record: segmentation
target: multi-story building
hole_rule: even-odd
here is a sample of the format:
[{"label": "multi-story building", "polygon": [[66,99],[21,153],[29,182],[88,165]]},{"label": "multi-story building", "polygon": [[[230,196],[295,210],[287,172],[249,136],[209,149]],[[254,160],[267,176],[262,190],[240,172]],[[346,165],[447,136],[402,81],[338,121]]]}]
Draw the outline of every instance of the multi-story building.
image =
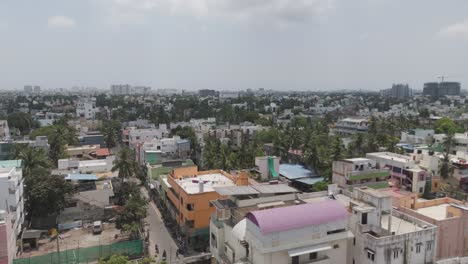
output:
[{"label": "multi-story building", "polygon": [[122,95],[141,94],[148,94],[151,90],[151,88],[146,86],[132,86],[128,84],[123,84],[125,85],[111,85],[111,94],[116,95]]},{"label": "multi-story building", "polygon": [[434,130],[430,129],[412,129],[410,130],[401,132],[401,139],[400,141],[404,143],[415,144],[432,144],[433,139],[434,135]]},{"label": "multi-story building", "polygon": [[0,140],[3,139],[9,139],[10,137],[10,132],[7,120],[0,120]]},{"label": "multi-story building", "polygon": [[32,94],[33,92],[33,86],[29,85],[25,85],[24,88],[24,92],[27,94]]},{"label": "multi-story building", "polygon": [[[228,195],[228,199],[220,199],[212,202],[216,209],[216,213],[212,216],[210,226],[210,250],[218,263],[281,263],[296,264],[315,263],[319,264],[332,263],[346,263],[348,244],[353,235],[348,231],[347,222],[349,218],[349,214],[344,206],[338,201],[327,198],[322,198],[310,203],[298,199],[293,190],[286,186],[279,187],[265,185],[267,188],[251,185],[253,186],[217,188],[219,194]],[[270,192],[266,196],[262,192],[268,191],[268,187],[277,188],[278,193]]]},{"label": "multi-story building", "polygon": [[87,119],[95,119],[96,115],[100,110],[96,106],[96,99],[94,98],[83,98],[79,100],[78,100],[76,104],[76,115],[77,117],[81,117]]},{"label": "multi-story building", "polygon": [[206,89],[202,89],[201,91],[200,89],[198,93],[200,97],[208,97],[210,96],[215,97],[219,95],[219,94],[220,93],[215,90]]},{"label": "multi-story building", "polygon": [[214,211],[214,207],[210,206],[210,201],[218,199],[220,195],[213,189],[216,187],[221,187],[241,185],[248,185],[248,177],[245,173],[234,176],[220,170],[206,171],[198,171],[197,166],[182,167],[175,168],[167,178],[167,182],[172,187],[166,192],[168,204],[167,204],[170,214],[174,218],[183,234],[187,237],[189,244],[199,247],[208,242],[208,235],[210,216]]},{"label": "multi-story building", "polygon": [[393,83],[392,88],[383,90],[381,90],[381,95],[385,97],[404,98],[408,98],[412,96],[412,90],[410,89],[408,84],[394,84]]},{"label": "multi-story building", "polygon": [[429,200],[410,199],[409,203],[402,203],[406,207],[400,207],[399,210],[400,211],[437,226],[439,232],[437,233],[436,260],[458,257],[468,256],[468,206],[460,201],[446,197],[444,198]]},{"label": "multi-story building", "polygon": [[387,152],[378,152],[374,153],[367,153],[365,157],[376,161],[376,168],[388,168],[390,172],[390,177],[394,186],[418,194],[423,194],[426,184],[426,180],[430,180],[427,176],[427,172],[417,165],[416,155],[410,156]]},{"label": "multi-story building", "polygon": [[140,165],[144,165],[148,162],[146,157],[152,156],[148,153],[155,153],[159,152],[163,158],[163,156],[168,159],[184,159],[189,157],[191,151],[190,144],[189,140],[182,139],[178,135],[171,138],[166,138],[156,139],[135,144],[135,148],[136,160]]},{"label": "multi-story building", "polygon": [[264,156],[260,157],[256,157],[255,160],[255,169],[260,175],[261,180],[266,181],[266,180],[277,179],[279,175],[280,167],[280,159],[279,157],[271,156]]},{"label": "multi-story building", "polygon": [[427,95],[435,97],[439,97],[448,95],[451,96],[456,95],[460,95],[461,88],[461,84],[458,82],[439,82],[441,83],[434,82],[424,83],[423,94],[423,95]]},{"label": "multi-story building", "polygon": [[[455,133],[453,136],[454,145],[453,148],[453,153],[454,155],[456,151],[468,152],[468,133],[467,132],[463,133]],[[441,145],[443,142],[446,136],[445,134],[436,134],[435,133],[434,138],[435,143]]]},{"label": "multi-story building", "polygon": [[392,209],[392,199],[390,194],[385,192],[379,191],[366,187],[354,188],[352,198],[350,202],[351,217],[349,222],[350,228],[355,236],[349,248],[347,261],[342,263],[354,264],[358,263],[363,264],[386,263],[395,264],[406,263],[419,264],[434,263],[436,254],[436,244],[437,227],[431,224],[398,211]]},{"label": "multi-story building", "polygon": [[12,223],[11,214],[4,210],[0,210],[0,264],[12,264],[14,258],[16,254],[16,236],[13,230]]},{"label": "multi-story building", "polygon": [[[23,187],[22,164],[22,160],[8,160],[4,161],[0,161],[0,211],[4,212],[0,216],[0,248],[4,246],[8,249],[6,254],[0,249],[0,263],[6,263],[10,264],[12,259],[16,252],[16,238],[20,235],[24,219],[24,210]],[[3,235],[6,235],[7,240],[3,246],[2,235],[2,231],[4,231]],[[9,262],[1,262],[2,258],[7,254]],[[1,224],[1,217],[9,222],[7,223]]]},{"label": "multi-story building", "polygon": [[130,148],[134,149],[138,143],[147,142],[152,141],[157,139],[161,139],[165,137],[169,134],[169,132],[166,126],[160,124],[159,128],[149,129],[138,129],[134,127],[130,127],[123,130],[123,140]]},{"label": "multi-story building", "polygon": [[365,133],[368,131],[369,121],[368,119],[349,118],[345,118],[338,121],[335,125],[334,129],[332,130],[334,134],[349,135],[359,133]]},{"label": "multi-story building", "polygon": [[386,188],[389,186],[388,181],[390,173],[388,168],[378,168],[375,160],[364,158],[354,158],[350,159],[345,159],[333,162],[332,169],[332,181],[340,187],[351,191],[355,187],[367,186],[375,189]]}]

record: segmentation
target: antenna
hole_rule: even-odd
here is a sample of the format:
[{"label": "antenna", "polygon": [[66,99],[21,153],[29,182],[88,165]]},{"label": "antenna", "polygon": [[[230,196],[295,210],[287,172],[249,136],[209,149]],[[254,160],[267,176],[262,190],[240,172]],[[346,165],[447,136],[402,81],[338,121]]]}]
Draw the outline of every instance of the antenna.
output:
[{"label": "antenna", "polygon": [[449,76],[440,76],[436,78],[440,79],[440,82],[444,82],[445,79],[451,77]]}]

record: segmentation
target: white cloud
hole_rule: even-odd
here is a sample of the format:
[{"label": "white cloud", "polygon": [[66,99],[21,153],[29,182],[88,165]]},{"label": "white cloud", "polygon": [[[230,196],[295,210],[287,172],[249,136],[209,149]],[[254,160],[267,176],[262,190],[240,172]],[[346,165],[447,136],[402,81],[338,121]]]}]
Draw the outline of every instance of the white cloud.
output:
[{"label": "white cloud", "polygon": [[48,18],[47,24],[49,28],[54,28],[67,29],[74,28],[76,25],[75,21],[71,18],[64,16],[53,16]]},{"label": "white cloud", "polygon": [[145,23],[147,18],[151,15],[155,13],[162,15],[183,16],[189,16],[201,19],[208,18],[223,18],[233,22],[251,22],[265,24],[275,23],[282,24],[301,23],[324,15],[332,6],[334,0],[100,0],[103,4],[108,13],[109,17],[113,23]]},{"label": "white cloud", "polygon": [[462,22],[450,25],[447,27],[439,31],[438,35],[446,37],[453,37],[460,38],[458,37],[464,38],[468,38],[468,20]]}]

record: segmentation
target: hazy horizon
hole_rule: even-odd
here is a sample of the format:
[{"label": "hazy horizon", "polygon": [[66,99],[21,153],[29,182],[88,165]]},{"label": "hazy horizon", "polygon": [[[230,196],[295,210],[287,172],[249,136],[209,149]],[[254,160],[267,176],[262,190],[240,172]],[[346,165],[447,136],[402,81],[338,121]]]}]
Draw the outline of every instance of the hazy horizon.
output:
[{"label": "hazy horizon", "polygon": [[394,83],[408,83],[413,90],[422,90],[423,82],[438,81],[438,76],[448,76],[447,81],[461,81],[463,90],[468,77],[464,72],[468,67],[468,1],[460,0],[439,1],[435,0],[355,0],[190,0],[50,0],[36,1],[17,0],[0,2],[0,74],[0,90],[23,89],[23,85],[40,85],[43,89],[70,88],[74,86],[89,86],[107,90],[111,84],[126,84],[151,86],[153,90],[161,88],[192,90],[205,89],[238,90],[263,88],[277,90],[361,90],[376,91],[388,88]]}]

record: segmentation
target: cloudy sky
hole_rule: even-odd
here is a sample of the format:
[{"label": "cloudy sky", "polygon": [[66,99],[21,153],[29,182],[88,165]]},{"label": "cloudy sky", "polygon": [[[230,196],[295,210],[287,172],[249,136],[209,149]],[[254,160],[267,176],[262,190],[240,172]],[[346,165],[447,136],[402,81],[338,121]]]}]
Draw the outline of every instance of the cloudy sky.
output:
[{"label": "cloudy sky", "polygon": [[46,88],[69,87],[76,85],[106,88],[113,83],[126,83],[138,85],[149,85],[155,88],[173,88],[196,89],[205,88],[235,90],[259,87],[288,90],[311,90],[356,89],[377,90],[389,87],[394,82],[409,83],[413,88],[421,89],[424,81],[435,81],[439,75],[449,76],[448,80],[461,81],[464,88],[468,88],[468,0],[185,0],[1,0],[0,5],[0,89],[22,88],[26,84],[38,84]]}]

